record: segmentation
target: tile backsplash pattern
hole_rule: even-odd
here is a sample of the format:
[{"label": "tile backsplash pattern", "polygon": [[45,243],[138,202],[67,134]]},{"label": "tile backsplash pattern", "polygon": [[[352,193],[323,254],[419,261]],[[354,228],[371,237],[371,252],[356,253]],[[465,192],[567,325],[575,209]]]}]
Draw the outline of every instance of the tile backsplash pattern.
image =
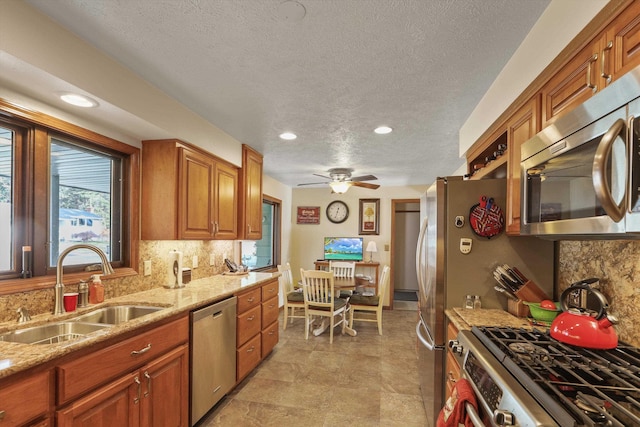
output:
[{"label": "tile backsplash pattern", "polygon": [[557,298],[570,284],[586,278],[595,277],[600,278],[600,290],[606,297],[609,303],[609,312],[618,318],[619,323],[615,326],[619,339],[635,346],[640,346],[640,303],[640,247],[640,241],[564,241],[559,243],[559,264],[556,291]]},{"label": "tile backsplash pattern", "polygon": [[[169,251],[178,250],[183,253],[183,267],[191,268],[194,255],[198,257],[198,267],[192,270],[192,280],[222,273],[227,270],[223,258],[225,254],[231,258],[233,254],[233,241],[141,241],[139,248],[140,270],[138,275],[112,279],[105,277],[103,281],[106,299],[161,287],[167,282],[167,274],[169,266]],[[21,307],[27,308],[32,316],[53,311],[54,299],[53,289],[32,291],[0,296],[0,323],[17,319],[17,310]],[[144,260],[151,260],[151,276],[142,276],[143,264]],[[65,292],[76,292],[78,283],[67,283],[65,287]],[[210,254],[214,254],[215,266],[209,266]]]}]

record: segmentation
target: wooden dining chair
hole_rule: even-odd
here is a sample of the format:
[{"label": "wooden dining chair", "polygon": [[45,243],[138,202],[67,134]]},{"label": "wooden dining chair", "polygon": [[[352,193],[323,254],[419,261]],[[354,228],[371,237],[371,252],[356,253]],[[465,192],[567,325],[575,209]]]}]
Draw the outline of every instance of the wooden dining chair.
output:
[{"label": "wooden dining chair", "polygon": [[[355,262],[339,261],[335,261],[329,260],[329,271],[333,272],[335,278],[355,278]],[[354,292],[347,290],[340,290],[340,298],[347,298],[351,296]]]},{"label": "wooden dining chair", "polygon": [[[333,343],[333,330],[335,326],[342,325],[342,334],[344,334],[347,323],[346,310],[347,312],[347,300],[340,298],[335,298],[334,276],[332,272],[316,270],[305,270],[301,268],[301,275],[302,279],[305,311],[305,339],[308,339],[309,332],[315,316],[328,317],[330,322],[330,343]],[[341,318],[338,322],[334,321],[337,315]]]},{"label": "wooden dining chair", "polygon": [[[293,323],[293,318],[305,318],[304,311],[305,306],[303,293],[295,290],[290,263],[285,263],[287,264],[277,266],[279,274],[279,281],[282,287],[285,296],[284,301],[284,315],[283,330],[286,330],[287,325],[289,317]],[[300,314],[295,314],[297,309]]]},{"label": "wooden dining chair", "polygon": [[[382,270],[380,277],[378,288],[378,294],[373,296],[365,296],[356,294],[352,296],[349,301],[351,310],[349,322],[349,327],[352,328],[354,320],[365,322],[377,322],[379,335],[382,335],[382,313],[385,295],[389,286],[390,276],[390,267],[385,265]],[[355,317],[356,313],[362,316],[363,317]],[[371,314],[375,314],[375,318],[371,317]]]}]

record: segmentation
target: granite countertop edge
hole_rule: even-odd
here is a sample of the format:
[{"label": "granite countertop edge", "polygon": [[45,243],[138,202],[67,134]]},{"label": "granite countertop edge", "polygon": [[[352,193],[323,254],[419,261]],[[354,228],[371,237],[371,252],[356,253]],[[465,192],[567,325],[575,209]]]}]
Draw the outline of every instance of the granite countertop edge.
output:
[{"label": "granite countertop edge", "polygon": [[38,345],[7,342],[0,341],[0,380],[11,375],[30,369],[78,350],[115,337],[173,316],[207,306],[264,283],[278,276],[280,273],[250,273],[244,276],[217,275],[192,281],[182,288],[172,289],[158,288],[109,299],[102,303],[93,305],[59,316],[48,314],[33,316],[31,321],[24,323],[8,322],[0,323],[0,334],[11,330],[27,328],[53,322],[70,320],[82,314],[104,307],[119,305],[135,305],[158,306],[166,308],[145,316],[106,328],[85,338],[66,343]]},{"label": "granite countertop edge", "polygon": [[524,328],[530,328],[532,327],[526,318],[520,318],[500,309],[475,309],[475,310],[453,307],[455,308],[446,309],[445,313],[449,320],[459,331],[464,330],[469,330],[474,326],[488,326],[501,327]]}]

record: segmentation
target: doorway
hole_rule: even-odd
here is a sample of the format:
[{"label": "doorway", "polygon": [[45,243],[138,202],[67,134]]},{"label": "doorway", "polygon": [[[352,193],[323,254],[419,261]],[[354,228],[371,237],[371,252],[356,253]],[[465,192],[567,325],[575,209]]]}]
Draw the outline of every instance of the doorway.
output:
[{"label": "doorway", "polygon": [[392,201],[391,266],[392,273],[390,291],[390,299],[393,309],[399,309],[412,310],[417,309],[418,285],[415,263],[416,246],[420,227],[420,208],[419,199],[398,199]]}]

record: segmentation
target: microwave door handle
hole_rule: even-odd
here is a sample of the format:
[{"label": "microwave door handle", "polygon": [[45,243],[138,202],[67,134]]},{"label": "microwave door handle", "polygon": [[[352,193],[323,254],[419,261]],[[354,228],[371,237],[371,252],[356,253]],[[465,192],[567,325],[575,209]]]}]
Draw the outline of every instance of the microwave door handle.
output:
[{"label": "microwave door handle", "polygon": [[[604,135],[599,144],[593,162],[592,174],[593,178],[593,184],[596,196],[606,213],[613,221],[618,222],[624,217],[626,200],[626,193],[618,205],[614,200],[611,193],[607,175],[606,166],[613,147],[613,144],[619,135],[625,136],[624,132],[626,128],[625,121],[618,118]],[[623,188],[628,186],[626,181]],[[626,142],[628,138],[624,138]]]}]

